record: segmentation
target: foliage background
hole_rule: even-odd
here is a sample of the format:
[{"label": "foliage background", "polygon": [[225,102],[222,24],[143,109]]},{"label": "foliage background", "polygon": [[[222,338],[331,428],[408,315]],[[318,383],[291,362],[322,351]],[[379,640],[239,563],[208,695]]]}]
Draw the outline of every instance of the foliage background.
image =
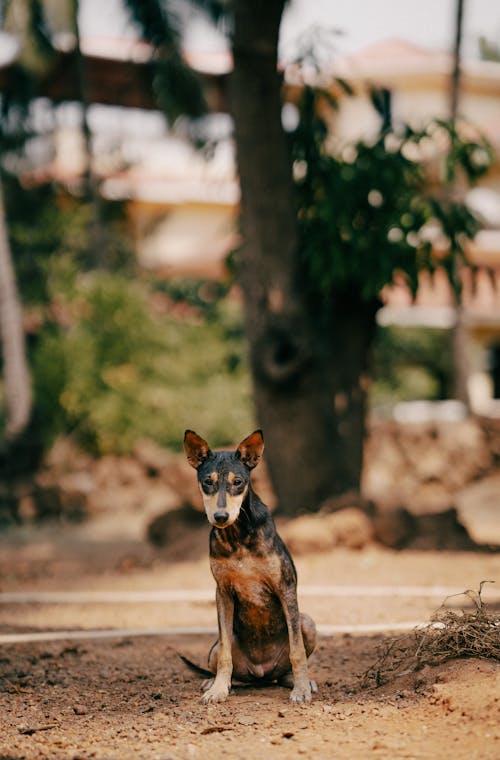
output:
[{"label": "foliage background", "polygon": [[149,437],[166,446],[179,447],[185,427],[197,424],[217,446],[231,441],[235,430],[249,429],[252,423],[250,382],[245,362],[242,325],[239,307],[226,285],[192,281],[162,282],[136,271],[127,242],[131,238],[122,214],[114,207],[107,208],[108,239],[113,240],[113,259],[121,264],[115,270],[91,269],[88,265],[87,232],[90,207],[48,187],[26,193],[13,181],[8,192],[12,249],[25,310],[35,398],[36,423],[44,445],[49,445],[57,434],[70,434],[94,454],[130,451],[136,438]]},{"label": "foliage background", "polygon": [[[86,230],[90,208],[46,186],[26,192],[14,182],[8,183],[8,197],[13,253],[25,308],[38,428],[45,447],[59,434],[71,435],[92,454],[129,452],[138,438],[149,437],[162,445],[179,449],[184,429],[196,424],[215,446],[231,444],[236,433],[243,434],[254,426],[250,378],[247,363],[240,303],[230,284],[188,280],[163,281],[136,271],[128,244],[131,237],[119,208],[107,208],[110,237],[114,242],[114,259],[122,261],[118,271],[92,269],[87,266]],[[399,400],[442,397],[443,382],[448,382],[451,370],[448,331],[386,327],[379,329],[375,347],[372,404],[390,406]]]}]

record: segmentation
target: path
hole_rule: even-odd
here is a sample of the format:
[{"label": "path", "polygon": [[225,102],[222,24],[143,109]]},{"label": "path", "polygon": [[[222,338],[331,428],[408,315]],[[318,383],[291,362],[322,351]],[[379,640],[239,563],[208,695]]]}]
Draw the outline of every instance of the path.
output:
[{"label": "path", "polygon": [[[0,635],[7,636],[62,631],[63,640],[8,642],[4,638],[0,654],[0,758],[33,760],[129,760],[189,760],[206,759],[285,760],[306,757],[358,760],[369,758],[434,758],[460,760],[496,760],[500,755],[500,665],[489,661],[460,660],[403,677],[378,689],[361,689],[359,677],[375,659],[377,646],[385,636],[358,632],[374,625],[380,629],[427,620],[448,592],[477,587],[482,580],[494,579],[500,588],[500,555],[483,553],[388,552],[373,547],[357,553],[341,550],[328,554],[297,557],[302,608],[314,615],[323,633],[311,662],[311,672],[320,685],[319,693],[310,706],[292,707],[284,688],[237,688],[224,705],[204,707],[199,701],[199,679],[184,668],[177,651],[202,664],[214,635],[144,635],[145,629],[214,628],[213,584],[208,571],[206,536],[203,530],[167,552],[158,552],[139,541],[91,539],[82,532],[43,529],[35,536],[19,532],[0,543]],[[107,629],[104,638],[79,639],[69,628],[90,631]],[[493,586],[484,591],[492,603],[498,603],[499,591]],[[329,636],[329,625],[336,631],[354,631]]]}]

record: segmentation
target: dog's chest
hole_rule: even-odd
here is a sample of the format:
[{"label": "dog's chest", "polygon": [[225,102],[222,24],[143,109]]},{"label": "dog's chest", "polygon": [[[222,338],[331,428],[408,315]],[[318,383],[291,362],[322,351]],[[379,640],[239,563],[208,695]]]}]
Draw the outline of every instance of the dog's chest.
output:
[{"label": "dog's chest", "polygon": [[257,557],[242,549],[229,557],[219,558],[211,558],[211,566],[214,577],[219,587],[229,590],[241,601],[247,604],[258,606],[266,606],[270,596],[276,594],[280,581],[281,571],[279,559],[276,555]]}]

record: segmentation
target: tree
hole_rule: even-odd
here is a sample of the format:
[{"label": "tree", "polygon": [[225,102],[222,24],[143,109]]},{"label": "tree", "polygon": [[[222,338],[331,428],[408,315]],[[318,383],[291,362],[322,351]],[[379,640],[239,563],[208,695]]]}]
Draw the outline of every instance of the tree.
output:
[{"label": "tree", "polygon": [[5,443],[9,445],[24,432],[29,423],[31,412],[31,386],[25,348],[22,315],[22,308],[16,282],[10,249],[2,187],[0,179],[0,326],[6,405],[7,409],[5,435]]},{"label": "tree", "polygon": [[[398,134],[392,128],[385,94],[374,92],[373,101],[382,116],[380,136],[371,144],[354,146],[355,161],[327,151],[328,129],[322,114],[332,105],[330,94],[303,86],[300,127],[288,138],[281,125],[282,79],[277,67],[278,35],[285,0],[234,0],[229,4],[206,0],[199,4],[219,14],[230,6],[233,22],[232,42],[234,65],[229,94],[234,124],[241,192],[241,223],[244,242],[237,256],[238,276],[242,288],[258,421],[265,428],[269,468],[282,511],[292,514],[315,509],[327,497],[359,488],[369,379],[369,355],[375,331],[380,290],[393,279],[395,271],[401,271],[415,291],[419,269],[436,267],[426,229],[433,224],[450,246],[440,262],[457,288],[457,262],[465,258],[460,234],[472,235],[476,228],[473,218],[453,199],[430,194],[419,162],[407,155],[408,149],[418,154],[421,142],[433,137],[432,129]],[[171,112],[202,112],[199,86],[184,67],[165,3],[154,0],[126,1],[153,48],[159,99]],[[458,165],[472,176],[486,167],[487,148],[480,142],[464,144],[456,125],[442,122],[431,127],[449,140],[445,164],[450,177]],[[181,95],[185,101],[181,110],[178,105]]]},{"label": "tree", "polygon": [[281,122],[281,79],[277,69],[277,49],[280,21],[284,5],[281,0],[248,2],[235,0],[233,47],[234,65],[230,94],[231,110],[234,120],[241,193],[241,223],[244,242],[238,256],[238,274],[243,293],[257,417],[265,432],[267,461],[281,509],[291,514],[316,508],[323,499],[342,489],[343,467],[334,465],[342,456],[332,400],[331,376],[332,358],[330,341],[326,340],[321,326],[315,324],[306,304],[299,266],[299,233],[289,147]]},{"label": "tree", "polygon": [[[322,326],[326,341],[334,340],[330,371],[342,454],[345,458],[344,487],[358,489],[360,481],[366,410],[366,396],[370,379],[369,364],[382,288],[392,283],[396,274],[403,278],[415,296],[421,270],[433,272],[439,267],[445,271],[457,298],[460,294],[462,268],[468,263],[463,241],[477,232],[478,224],[466,207],[447,193],[447,180],[440,188],[431,188],[425,162],[421,158],[423,146],[435,145],[434,164],[439,158],[450,180],[458,170],[469,178],[476,178],[487,168],[490,158],[489,146],[483,139],[464,143],[454,122],[436,121],[417,133],[407,126],[397,131],[381,117],[381,132],[373,142],[350,145],[348,151],[335,153],[324,148],[329,134],[322,116],[328,108],[324,94],[305,88],[302,103],[303,118],[293,138],[293,154],[300,173],[298,184],[299,199],[300,257],[309,311]],[[385,100],[374,93],[373,102],[378,109]],[[434,252],[433,242],[443,249],[438,257]],[[440,157],[437,145],[448,145]]]},{"label": "tree", "polygon": [[[26,116],[26,110],[13,93],[3,92],[0,101],[0,328],[6,410],[6,421],[4,438],[2,442],[3,456],[8,459],[8,453],[27,429],[30,420],[32,397],[29,370],[27,361],[22,318],[22,311],[10,247],[3,188],[3,168],[1,164],[7,150],[19,144]],[[47,61],[47,51],[42,37],[36,34],[36,16],[33,6],[25,3],[17,11],[23,22],[23,33],[20,40],[22,65],[16,75],[16,89],[26,92],[27,79],[24,75],[23,65],[37,72],[43,71]],[[8,5],[0,19],[4,28],[11,30],[13,23],[13,7]]]},{"label": "tree", "polygon": [[[92,169],[92,144],[87,115],[89,104],[84,57],[81,52],[78,22],[78,0],[10,0],[0,9],[0,27],[18,39],[19,52],[0,94],[0,181],[8,163],[11,172],[22,171],[24,151],[34,133],[31,121],[33,103],[39,95],[41,85],[61,57],[53,39],[62,34],[73,41],[73,51],[76,73],[71,99],[82,104],[82,126],[86,151],[83,181],[83,196],[90,201],[92,211],[87,238],[87,264],[98,266],[111,263],[105,251],[104,214],[97,181]],[[9,243],[8,221],[2,191],[0,193],[0,317],[7,418],[6,431],[10,449],[16,438],[26,431],[31,417],[31,390],[22,323],[22,310]],[[177,39],[165,14],[159,13],[163,41],[167,41],[165,52],[156,62],[156,79],[160,85],[160,100],[167,112],[199,114],[205,109],[199,81],[183,62],[178,52]],[[142,21],[147,20],[147,2],[142,4]]]},{"label": "tree", "polygon": [[[395,271],[403,272],[415,292],[419,268],[434,268],[430,242],[419,233],[433,220],[450,247],[442,262],[456,288],[456,261],[464,258],[461,235],[474,235],[476,222],[460,203],[430,195],[420,164],[405,157],[405,152],[438,131],[449,139],[447,171],[453,173],[459,164],[470,176],[481,172],[489,164],[487,146],[481,141],[465,145],[453,124],[439,123],[417,134],[408,129],[403,136],[394,134],[383,108],[386,100],[374,92],[374,106],[381,110],[382,133],[372,145],[356,145],[352,162],[331,155],[326,148],[328,129],[321,115],[332,101],[327,94],[304,87],[300,123],[289,154],[280,124],[281,96],[276,51],[282,3],[251,3],[234,0],[233,68],[231,95],[242,197],[242,226],[244,242],[239,261],[239,277],[243,288],[258,420],[267,433],[267,458],[281,508],[290,514],[315,509],[325,497],[360,488],[370,351],[375,333],[381,288],[392,281]],[[291,174],[292,158],[302,174],[295,196]]]},{"label": "tree", "polygon": [[30,136],[29,119],[29,104],[36,91],[36,81],[47,73],[54,60],[55,52],[47,36],[40,3],[23,1],[14,5],[13,1],[5,4],[0,20],[2,29],[17,36],[20,48],[13,76],[12,86],[5,88],[0,97],[0,319],[3,368],[7,413],[4,448],[11,449],[27,430],[31,417],[32,398],[29,369],[26,354],[21,304],[11,252],[3,188],[3,175],[6,156],[15,157]]},{"label": "tree", "polygon": [[[346,491],[359,490],[369,377],[368,367],[381,288],[392,281],[395,271],[401,270],[415,291],[419,268],[437,266],[431,256],[431,243],[421,232],[432,222],[448,242],[448,252],[440,262],[457,288],[456,262],[464,257],[461,235],[472,235],[476,228],[474,220],[460,204],[430,195],[420,165],[404,155],[408,146],[418,151],[419,143],[431,133],[393,135],[385,113],[381,132],[373,145],[357,145],[355,163],[330,155],[326,149],[327,126],[318,114],[318,96],[328,102],[329,96],[304,88],[301,124],[290,144],[281,126],[282,78],[277,66],[277,47],[284,0],[234,0],[229,4],[232,15],[232,47],[234,62],[230,85],[230,110],[233,117],[241,193],[241,221],[243,243],[237,258],[238,278],[242,288],[258,422],[265,431],[267,460],[281,510],[289,514],[313,510],[326,498]],[[445,165],[451,174],[459,164],[471,176],[488,165],[488,150],[482,142],[466,145],[453,125],[441,123],[432,127],[447,135],[449,147]],[[302,174],[296,189],[292,175],[292,157]],[[374,106],[380,108],[385,101],[374,93]],[[205,7],[215,5],[219,13],[222,4],[204,2]]]},{"label": "tree", "polygon": [[[197,3],[217,17],[226,11],[231,11],[234,66],[230,86],[230,110],[233,117],[241,191],[241,223],[244,242],[238,254],[238,279],[242,287],[257,417],[265,429],[267,461],[282,510],[292,513],[314,509],[326,497],[343,488],[332,453],[340,450],[330,383],[331,353],[307,309],[300,280],[297,212],[288,141],[281,124],[282,82],[277,69],[277,51],[280,21],[286,0],[257,0],[251,3],[241,0],[228,3],[206,0]],[[142,3],[126,1],[148,39],[155,43],[155,38],[140,16]],[[158,43],[158,14],[152,14],[153,0],[147,3]]]}]

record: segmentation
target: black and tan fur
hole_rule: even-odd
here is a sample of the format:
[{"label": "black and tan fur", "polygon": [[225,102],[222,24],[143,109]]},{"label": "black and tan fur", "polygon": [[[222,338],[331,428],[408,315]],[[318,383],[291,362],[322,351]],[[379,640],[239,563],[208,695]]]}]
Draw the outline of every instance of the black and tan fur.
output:
[{"label": "black and tan fur", "polygon": [[269,510],[252,490],[249,473],[260,461],[264,446],[261,430],[257,430],[244,440],[235,451],[212,452],[206,442],[192,430],[186,430],[184,446],[188,461],[196,470],[207,516],[212,528],[210,535],[210,566],[215,579],[219,637],[209,653],[208,671],[215,676],[207,682],[203,699],[205,703],[224,701],[228,696],[232,680],[257,684],[276,682],[292,688],[290,699],[294,702],[309,702],[316,685],[308,677],[307,659],[315,647],[316,637],[315,625],[310,617],[299,613],[296,588],[297,578],[294,564],[287,548],[277,532]]}]

